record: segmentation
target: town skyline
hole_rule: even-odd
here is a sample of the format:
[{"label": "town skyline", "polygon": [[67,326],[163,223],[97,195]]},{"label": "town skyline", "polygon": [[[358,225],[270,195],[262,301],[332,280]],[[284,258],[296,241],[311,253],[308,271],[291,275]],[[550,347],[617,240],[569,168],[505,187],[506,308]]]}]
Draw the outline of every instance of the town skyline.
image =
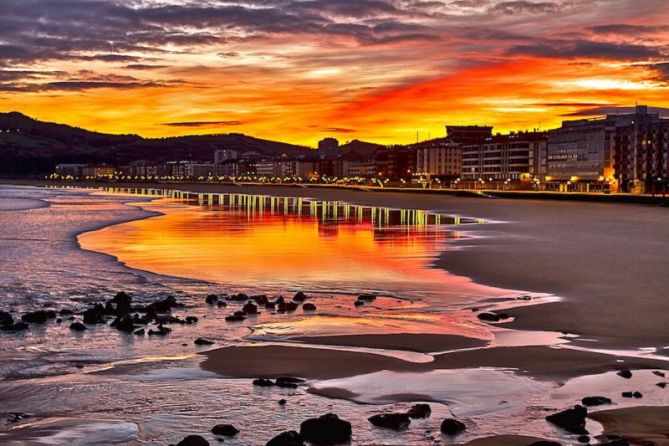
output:
[{"label": "town skyline", "polygon": [[148,137],[237,132],[312,146],[326,135],[345,140],[367,139],[386,144],[415,142],[417,132],[440,136],[444,121],[457,125],[482,123],[503,131],[557,127],[564,118],[599,115],[603,109],[640,102],[669,107],[668,61],[669,13],[663,0],[647,0],[642,8],[630,0],[481,1],[417,2],[393,0],[355,1],[233,1],[200,3],[169,0],[99,2],[67,0],[57,7],[51,2],[31,1],[4,5],[0,33],[0,110],[18,110],[36,118],[114,134],[133,133]]}]

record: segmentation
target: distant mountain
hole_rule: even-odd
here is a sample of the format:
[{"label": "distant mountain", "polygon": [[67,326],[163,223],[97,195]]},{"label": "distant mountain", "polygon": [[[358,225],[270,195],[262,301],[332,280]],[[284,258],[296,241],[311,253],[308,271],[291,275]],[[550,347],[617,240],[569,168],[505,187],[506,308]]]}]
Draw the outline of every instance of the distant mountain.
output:
[{"label": "distant mountain", "polygon": [[296,156],[314,153],[310,148],[279,142],[260,139],[238,133],[159,138],[143,138],[137,135],[117,135],[94,132],[66,125],[39,121],[17,112],[0,113],[0,175],[37,174],[52,172],[57,163],[99,163],[122,164],[141,159],[157,162],[171,160],[213,160],[214,150],[228,148],[242,152],[253,151],[266,155],[281,155]]}]

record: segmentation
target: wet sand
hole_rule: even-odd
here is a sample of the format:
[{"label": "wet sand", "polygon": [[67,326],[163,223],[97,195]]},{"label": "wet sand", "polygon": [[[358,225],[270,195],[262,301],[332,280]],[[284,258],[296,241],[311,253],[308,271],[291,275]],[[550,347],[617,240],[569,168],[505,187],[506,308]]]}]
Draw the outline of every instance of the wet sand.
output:
[{"label": "wet sand", "polygon": [[517,370],[517,373],[541,380],[562,381],[579,376],[606,372],[623,368],[638,369],[661,368],[666,366],[666,362],[643,359],[625,358],[624,363],[620,363],[615,356],[573,350],[544,347],[507,347],[454,352],[436,356],[433,362],[411,362],[379,354],[303,347],[260,345],[256,346],[226,347],[202,353],[207,357],[201,364],[203,369],[233,378],[243,378],[292,376],[319,380],[349,377],[386,370],[397,372],[424,372],[439,369],[456,369],[486,367],[493,367]]},{"label": "wet sand", "polygon": [[604,425],[604,434],[612,434],[621,435],[633,442],[651,442],[656,446],[669,446],[669,407],[636,407],[634,408],[616,409],[592,413],[588,416]]},{"label": "wet sand", "polygon": [[512,435],[500,435],[498,436],[494,436],[477,439],[467,442],[464,446],[522,446],[529,445],[535,442],[541,441],[545,441],[545,439],[530,436]]},{"label": "wet sand", "polygon": [[308,337],[298,337],[290,338],[291,341],[296,341],[308,344],[313,344],[358,347],[390,350],[397,350],[427,353],[474,348],[486,346],[488,342],[478,339],[454,335],[424,334],[370,334],[365,335],[318,336]]}]

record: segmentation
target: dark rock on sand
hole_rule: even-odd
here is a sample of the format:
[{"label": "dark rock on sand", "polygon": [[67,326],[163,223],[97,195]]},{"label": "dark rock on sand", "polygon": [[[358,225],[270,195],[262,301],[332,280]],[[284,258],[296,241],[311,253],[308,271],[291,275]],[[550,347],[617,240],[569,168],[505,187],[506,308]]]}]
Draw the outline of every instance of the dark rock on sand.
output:
[{"label": "dark rock on sand", "polygon": [[150,336],[154,335],[163,336],[169,334],[171,331],[171,329],[160,324],[161,325],[158,325],[156,330],[150,329],[148,331],[148,335]]},{"label": "dark rock on sand", "polygon": [[588,433],[585,427],[586,423],[587,409],[581,405],[577,405],[572,408],[547,416],[545,420],[571,433],[578,434],[586,434]]},{"label": "dark rock on sand", "polygon": [[407,414],[399,413],[389,413],[385,414],[379,414],[369,417],[367,420],[375,426],[387,428],[397,430],[407,429],[411,422],[411,420]]},{"label": "dark rock on sand", "polygon": [[660,382],[655,385],[661,388],[666,388],[668,384],[669,383],[664,382]]},{"label": "dark rock on sand", "polygon": [[622,392],[622,397],[626,398],[630,398],[639,399],[643,398],[643,395],[638,391],[630,391],[628,392]]},{"label": "dark rock on sand", "polygon": [[30,327],[29,326],[26,322],[21,321],[17,321],[17,322],[10,326],[3,327],[2,329],[6,331],[15,332],[26,330]]},{"label": "dark rock on sand", "polygon": [[13,318],[10,313],[4,311],[0,311],[0,327],[5,327],[12,326],[13,324]]},{"label": "dark rock on sand", "polygon": [[255,386],[264,387],[269,387],[274,386],[274,382],[269,379],[262,378],[258,378],[253,380],[252,384]]},{"label": "dark rock on sand", "polygon": [[144,336],[145,332],[145,329],[143,328],[140,329],[135,331],[133,334],[139,336]]},{"label": "dark rock on sand", "polygon": [[79,322],[73,322],[69,327],[71,330],[81,332],[86,330],[87,328],[83,323]]},{"label": "dark rock on sand", "polygon": [[104,307],[100,304],[96,304],[92,307],[91,307],[84,311],[83,316],[83,322],[86,324],[101,324],[106,323],[105,315],[106,316]]},{"label": "dark rock on sand", "polygon": [[210,294],[205,298],[205,302],[209,305],[213,305],[218,302],[219,298],[218,296],[214,294]]},{"label": "dark rock on sand", "polygon": [[327,444],[329,445],[345,443],[351,440],[352,434],[352,430],[351,423],[341,419],[337,415],[332,413],[328,413],[317,418],[308,419],[301,423],[300,428],[300,435],[307,441],[319,445]]},{"label": "dark rock on sand", "polygon": [[134,321],[132,317],[128,315],[124,316],[120,316],[115,319],[110,325],[111,327],[123,332],[127,333],[131,333],[137,328],[134,323]]},{"label": "dark rock on sand", "polygon": [[215,342],[205,338],[197,338],[194,342],[195,345],[213,345],[214,343]]},{"label": "dark rock on sand", "polygon": [[354,305],[357,306],[361,306],[365,305],[365,302],[361,300],[358,300],[354,302]]},{"label": "dark rock on sand", "polygon": [[665,373],[658,371],[653,371],[652,373],[657,376],[661,377],[665,377]]},{"label": "dark rock on sand", "polygon": [[590,437],[587,435],[582,435],[577,438],[577,441],[580,443],[586,444],[590,442]]},{"label": "dark rock on sand", "polygon": [[228,424],[220,424],[213,427],[211,431],[214,435],[221,436],[231,437],[237,435],[240,431],[232,425]]},{"label": "dark rock on sand", "polygon": [[254,314],[252,315],[258,314],[258,306],[251,302],[247,302],[242,308],[242,311],[247,314]]},{"label": "dark rock on sand", "polygon": [[197,435],[189,435],[179,442],[176,446],[209,446],[210,444],[206,439],[201,436]]},{"label": "dark rock on sand", "polygon": [[511,317],[507,314],[503,313],[497,314],[499,313],[489,312],[485,312],[477,315],[478,319],[483,321],[490,322],[497,322],[508,319]]},{"label": "dark rock on sand", "polygon": [[298,432],[294,431],[286,431],[276,436],[266,443],[266,446],[305,446],[303,438]]},{"label": "dark rock on sand", "polygon": [[301,378],[291,377],[280,377],[276,379],[277,384],[280,383],[287,383],[300,384],[305,382],[305,380]]},{"label": "dark rock on sand", "polygon": [[294,295],[293,300],[295,302],[304,302],[308,297],[306,294],[300,291],[301,292],[298,292]]},{"label": "dark rock on sand", "polygon": [[632,376],[632,372],[629,370],[625,369],[618,372],[617,371],[617,375],[621,377],[626,379],[630,379]]},{"label": "dark rock on sand", "polygon": [[613,402],[609,398],[601,396],[589,396],[591,397],[586,397],[582,399],[582,404],[585,406],[597,406],[606,404],[610,404]]},{"label": "dark rock on sand", "polygon": [[227,298],[228,300],[233,301],[240,302],[249,300],[249,296],[247,294],[243,293],[237,293],[239,294],[228,296]]},{"label": "dark rock on sand", "polygon": [[169,296],[164,299],[157,301],[147,306],[146,309],[147,312],[164,313],[172,312],[170,311],[176,307],[181,307],[184,305],[179,304],[173,296]]},{"label": "dark rock on sand", "polygon": [[316,311],[317,307],[312,303],[304,303],[302,307],[303,311]]},{"label": "dark rock on sand", "polygon": [[222,308],[227,307],[227,303],[224,301],[219,301],[216,303],[217,307]]},{"label": "dark rock on sand", "polygon": [[243,321],[246,319],[245,316],[241,315],[234,314],[232,315],[226,316],[225,319],[228,322],[238,322]]},{"label": "dark rock on sand", "polygon": [[431,414],[431,408],[429,404],[415,404],[407,411],[407,415],[411,418],[415,419],[422,418],[428,418]]},{"label": "dark rock on sand", "polygon": [[367,302],[373,302],[378,297],[374,294],[368,293],[364,293],[357,296],[358,301]]},{"label": "dark rock on sand", "polygon": [[280,399],[278,402],[279,405],[283,406],[287,404],[287,400],[285,399]]},{"label": "dark rock on sand", "polygon": [[132,302],[132,298],[128,294],[124,292],[118,292],[115,296],[110,302],[114,305],[115,313],[118,316],[126,315],[130,313],[131,309]]},{"label": "dark rock on sand", "polygon": [[450,436],[456,435],[466,430],[466,426],[461,422],[457,420],[453,419],[445,419],[442,423],[440,428],[441,432],[447,435],[452,435]]},{"label": "dark rock on sand", "polygon": [[68,309],[61,309],[59,312],[60,315],[63,316],[69,316],[74,314],[74,312],[72,310]]},{"label": "dark rock on sand", "polygon": [[27,323],[40,324],[46,323],[50,319],[55,319],[56,315],[55,311],[51,310],[39,310],[24,314],[21,318],[22,321]]}]

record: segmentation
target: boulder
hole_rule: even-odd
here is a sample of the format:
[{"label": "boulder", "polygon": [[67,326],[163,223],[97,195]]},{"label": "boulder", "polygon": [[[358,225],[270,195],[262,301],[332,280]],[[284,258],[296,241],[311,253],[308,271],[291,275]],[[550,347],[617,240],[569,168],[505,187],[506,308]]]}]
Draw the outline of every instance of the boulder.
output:
[{"label": "boulder", "polygon": [[4,311],[0,311],[0,327],[5,327],[14,325],[13,324],[13,318],[10,313]]},{"label": "boulder", "polygon": [[123,316],[118,316],[110,325],[111,327],[123,332],[128,333],[132,333],[137,327],[135,326],[133,318],[128,315]]},{"label": "boulder", "polygon": [[298,304],[294,302],[289,302],[285,304],[286,313],[287,312],[293,312],[297,310],[298,306]]},{"label": "boulder", "polygon": [[580,435],[577,439],[578,442],[583,444],[587,444],[590,443],[590,436],[588,435]]},{"label": "boulder", "polygon": [[218,296],[214,294],[209,294],[205,299],[206,304],[211,305],[213,305],[217,303],[219,299],[219,297]]},{"label": "boulder", "polygon": [[233,301],[240,302],[249,300],[249,296],[247,294],[243,293],[237,293],[239,294],[228,296],[227,298],[228,300]]},{"label": "boulder", "polygon": [[285,383],[300,384],[305,382],[305,380],[300,378],[292,377],[278,377],[276,380],[276,384]]},{"label": "boulder", "polygon": [[613,402],[609,398],[601,396],[589,396],[591,397],[586,397],[582,399],[582,404],[585,406],[597,406],[606,404],[610,404]]},{"label": "boulder", "polygon": [[218,308],[223,308],[227,307],[227,303],[224,301],[218,301],[216,304]]},{"label": "boulder", "polygon": [[285,399],[280,399],[278,402],[279,405],[283,406],[287,404],[287,400]]},{"label": "boulder", "polygon": [[356,307],[365,305],[365,302],[361,300],[358,300],[354,302],[354,304]]},{"label": "boulder", "polygon": [[115,296],[111,301],[114,306],[115,312],[117,316],[127,315],[131,312],[132,299],[127,293],[123,292],[118,292]]},{"label": "boulder", "polygon": [[181,307],[184,305],[179,304],[173,296],[169,296],[164,299],[155,302],[151,304],[146,307],[146,312],[165,313],[171,312],[172,309],[176,307]]},{"label": "boulder", "polygon": [[266,443],[266,446],[306,446],[302,437],[298,432],[294,431],[286,431],[276,436]]},{"label": "boulder", "polygon": [[367,302],[373,302],[378,297],[374,294],[368,293],[364,293],[357,296],[358,301]]},{"label": "boulder", "polygon": [[252,381],[253,386],[265,387],[269,387],[274,386],[274,382],[269,379],[261,378],[257,378]]},{"label": "boulder", "polygon": [[657,371],[653,371],[652,373],[657,376],[661,377],[665,377],[665,373],[663,372]]},{"label": "boulder", "polygon": [[225,317],[225,321],[230,322],[238,322],[243,321],[246,319],[245,316],[241,315],[234,314]]},{"label": "boulder", "polygon": [[316,311],[317,307],[312,303],[304,303],[302,307],[303,311]]},{"label": "boulder", "polygon": [[630,398],[639,399],[643,398],[643,395],[638,391],[630,391],[628,392],[622,392],[622,397],[626,398]]},{"label": "boulder", "polygon": [[577,405],[572,408],[547,416],[545,420],[571,433],[582,435],[588,433],[585,428],[587,413],[587,409],[581,405]]},{"label": "boulder", "polygon": [[661,388],[665,388],[667,387],[667,383],[665,382],[660,382],[655,385]]},{"label": "boulder", "polygon": [[451,418],[449,419],[445,419],[441,424],[440,430],[443,433],[451,436],[456,435],[466,430],[466,426],[461,422],[457,420]]},{"label": "boulder", "polygon": [[630,370],[626,369],[625,369],[615,373],[619,376],[626,379],[630,379],[632,377],[632,373]]},{"label": "boulder", "polygon": [[228,424],[220,424],[213,427],[211,431],[214,435],[221,436],[231,437],[237,435],[240,431],[232,425]]},{"label": "boulder", "polygon": [[144,336],[145,332],[145,329],[143,328],[140,329],[135,331],[133,334],[139,336]]},{"label": "boulder", "polygon": [[302,291],[298,292],[294,295],[293,300],[295,302],[304,302],[304,301],[309,298],[308,297]]},{"label": "boulder", "polygon": [[328,413],[317,418],[308,419],[301,423],[300,428],[300,435],[307,441],[316,445],[332,445],[350,442],[352,435],[352,430],[351,423],[341,419],[337,415],[332,413]]},{"label": "boulder", "polygon": [[83,323],[79,322],[73,322],[69,327],[71,330],[79,332],[85,331],[87,328]]},{"label": "boulder", "polygon": [[55,311],[51,310],[39,310],[24,314],[21,318],[22,321],[27,323],[40,324],[46,323],[50,319],[55,319],[56,315]]},{"label": "boulder", "polygon": [[379,414],[369,417],[368,421],[375,426],[398,430],[406,429],[411,424],[411,420],[407,414],[401,413],[388,413],[386,414]]},{"label": "boulder", "polygon": [[189,435],[179,442],[176,446],[209,446],[210,444],[206,439],[201,436],[197,435]]},{"label": "boulder", "polygon": [[254,315],[258,313],[258,308],[254,303],[250,302],[248,302],[242,307],[242,311],[247,314],[252,314]]},{"label": "boulder", "polygon": [[504,313],[484,312],[477,315],[478,319],[487,322],[497,322],[511,318],[509,314]]},{"label": "boulder", "polygon": [[96,304],[92,307],[91,307],[84,311],[83,316],[83,322],[86,324],[101,324],[106,323],[105,315],[106,316],[104,307],[100,304]]},{"label": "boulder", "polygon": [[195,345],[213,345],[214,343],[215,342],[205,338],[197,338],[194,342]]},{"label": "boulder", "polygon": [[199,318],[195,316],[187,316],[184,320],[186,324],[194,324],[198,322],[199,320]]},{"label": "boulder", "polygon": [[29,328],[29,325],[25,322],[21,321],[17,321],[17,322],[10,326],[5,327],[1,328],[6,331],[9,331],[16,332],[25,330]]},{"label": "boulder", "polygon": [[431,414],[431,408],[429,404],[423,404],[415,404],[407,411],[407,415],[411,418],[415,419],[422,418],[428,418]]},{"label": "boulder", "polygon": [[159,324],[156,330],[150,329],[148,331],[148,335],[150,336],[154,335],[163,336],[168,334],[171,332],[171,328],[165,327],[161,324]]}]

